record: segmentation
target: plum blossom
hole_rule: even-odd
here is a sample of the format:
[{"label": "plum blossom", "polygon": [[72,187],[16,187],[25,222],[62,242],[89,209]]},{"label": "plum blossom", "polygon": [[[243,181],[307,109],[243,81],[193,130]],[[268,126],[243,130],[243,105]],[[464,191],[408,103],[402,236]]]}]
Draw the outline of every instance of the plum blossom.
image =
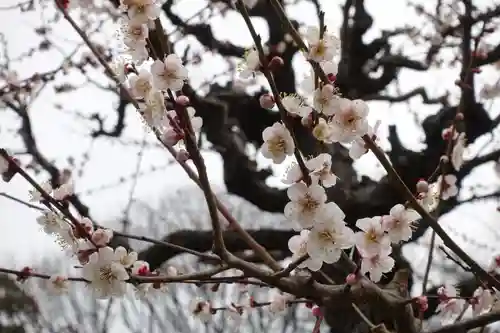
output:
[{"label": "plum blossom", "polygon": [[109,243],[113,236],[113,231],[110,229],[97,229],[96,231],[92,233],[91,238],[92,241],[98,246],[105,246]]},{"label": "plum blossom", "polygon": [[385,248],[390,247],[390,238],[385,232],[384,228],[382,224],[382,218],[379,216],[368,218],[364,218],[357,220],[356,225],[361,230],[355,234],[357,248],[361,251],[367,256],[374,254],[380,253],[381,250]]},{"label": "plum blossom", "polygon": [[190,302],[190,307],[189,305],[190,310],[193,315],[204,323],[208,323],[212,318],[211,306],[209,302],[201,299],[202,298],[196,298]]},{"label": "plum blossom", "polygon": [[63,184],[59,187],[53,190],[52,196],[57,200],[62,200],[67,197],[73,195],[74,191],[74,186],[73,182],[69,181],[69,182]]},{"label": "plum blossom", "polygon": [[48,280],[48,284],[47,284],[49,292],[54,295],[62,295],[68,293],[69,287],[69,283],[68,278],[62,276],[52,275]]},{"label": "plum blossom", "polygon": [[132,266],[137,260],[138,256],[137,252],[131,251],[133,252],[128,253],[126,249],[124,247],[120,246],[115,249],[115,260],[120,263],[123,267],[128,268]]},{"label": "plum blossom", "polygon": [[254,48],[253,48],[249,50],[248,50],[245,55],[245,60],[240,69],[240,75],[243,79],[247,79],[255,75],[255,73],[258,69],[260,66],[260,60],[258,51]]},{"label": "plum blossom", "polygon": [[313,136],[319,141],[321,141],[327,143],[331,143],[333,142],[332,137],[332,133],[330,123],[328,123],[325,119],[321,118],[319,118],[318,122],[315,126],[312,131]]},{"label": "plum blossom", "polygon": [[158,127],[161,123],[165,116],[165,102],[163,93],[161,91],[157,91],[151,90],[145,99],[145,103],[141,104],[140,105],[141,110],[144,118],[147,123],[151,126]]},{"label": "plum blossom", "polygon": [[92,287],[98,298],[107,298],[113,296],[122,296],[125,294],[127,285],[125,281],[129,279],[129,276],[124,266],[116,260],[117,256],[111,247],[104,247],[99,249],[98,252],[92,253],[89,257],[89,261],[83,266],[82,273],[83,278],[91,282],[90,286]]},{"label": "plum blossom", "polygon": [[472,306],[473,315],[476,316],[482,313],[490,310],[494,302],[494,298],[491,291],[482,287],[478,287],[473,294],[472,298],[470,302]]},{"label": "plum blossom", "polygon": [[322,38],[320,38],[320,30],[316,27],[307,27],[305,38],[309,46],[309,50],[307,58],[314,61],[319,62],[332,60],[337,53],[340,48],[340,40],[335,36],[326,31],[324,33]]},{"label": "plum blossom", "polygon": [[170,54],[162,61],[157,59],[151,66],[151,72],[153,76],[153,81],[157,89],[164,90],[170,89],[176,91],[181,89],[188,77],[188,71],[183,65],[180,58],[174,54]]},{"label": "plum blossom", "polygon": [[153,88],[153,77],[151,73],[146,69],[142,68],[137,75],[131,75],[128,80],[130,88],[130,91],[133,97],[138,98],[145,98],[150,93]]},{"label": "plum blossom", "polygon": [[436,209],[439,203],[439,192],[438,185],[439,184],[436,183],[429,185],[428,191],[424,193],[424,192],[419,193],[417,199],[417,200],[421,206],[425,209],[430,212]]},{"label": "plum blossom", "polygon": [[332,84],[327,84],[320,88],[319,88],[314,91],[313,100],[313,105],[316,110],[321,113],[325,114],[326,116],[330,116],[337,112],[339,108],[340,104],[340,97],[336,93],[335,89]]},{"label": "plum blossom", "polygon": [[458,193],[458,189],[456,185],[457,180],[456,176],[451,174],[446,174],[448,175],[444,175],[444,179],[442,175],[441,175],[437,178],[436,183],[438,187],[438,188],[443,187],[441,196],[442,200],[447,200],[457,195]]},{"label": "plum blossom", "polygon": [[124,35],[123,40],[125,45],[129,47],[136,47],[137,44],[141,44],[145,46],[147,37],[148,39],[149,30],[147,25],[139,22],[129,21],[124,23],[122,28]]},{"label": "plum blossom", "polygon": [[458,294],[456,289],[450,285],[446,285],[439,288],[437,293],[440,300],[440,302],[436,310],[436,312],[441,314],[443,322],[449,322],[456,315],[460,314],[466,304],[464,299],[458,298]]},{"label": "plum blossom", "polygon": [[130,61],[126,57],[122,56],[118,56],[111,62],[110,67],[114,74],[114,75],[119,82],[123,84],[126,80],[127,78],[126,74],[126,70],[127,66]]},{"label": "plum blossom", "polygon": [[324,188],[319,185],[314,183],[309,186],[302,182],[291,185],[286,192],[291,201],[286,204],[284,211],[285,216],[289,219],[297,222],[303,228],[311,228],[316,218],[323,208],[327,198]]},{"label": "plum blossom", "polygon": [[394,259],[390,257],[391,251],[392,253],[392,249],[389,245],[388,247],[381,248],[380,252],[376,253],[365,253],[361,251],[362,258],[360,271],[363,275],[370,272],[370,279],[374,282],[379,282],[381,278],[383,273],[387,273],[391,271],[395,263]]},{"label": "plum blossom", "polygon": [[340,258],[343,249],[351,248],[354,244],[354,233],[351,229],[347,227],[344,221],[345,215],[341,209],[334,203],[330,201],[324,208],[320,216],[308,235],[306,250],[310,257],[329,264],[337,262]]},{"label": "plum blossom", "polygon": [[382,221],[383,229],[386,230],[390,238],[393,243],[397,243],[401,241],[406,241],[410,239],[412,234],[412,223],[422,217],[415,210],[406,208],[401,204],[397,204],[390,209],[389,215],[383,216]]},{"label": "plum blossom", "polygon": [[[291,237],[288,242],[288,246],[293,255],[292,256],[292,261],[298,260],[298,259],[307,254],[307,242],[310,231],[306,229],[304,229],[297,235]],[[313,271],[317,271],[321,268],[322,264],[322,260],[316,258],[308,257],[305,261],[298,265],[297,267],[301,269],[308,268]]]},{"label": "plum blossom", "polygon": [[281,99],[282,104],[289,113],[297,115],[303,117],[307,117],[312,111],[311,107],[304,105],[304,101],[300,98],[298,96],[292,95],[287,95]]},{"label": "plum blossom", "polygon": [[321,182],[322,186],[328,188],[335,185],[337,180],[337,176],[332,173],[332,156],[327,153],[323,153],[311,159],[306,161],[306,165],[311,172],[310,174],[313,179]]},{"label": "plum blossom", "polygon": [[[354,139],[349,150],[349,156],[354,160],[358,159],[368,152],[369,150],[365,142],[362,137],[358,136],[354,138]],[[376,141],[378,139],[377,134],[377,132],[381,122],[377,121],[374,127],[368,126],[368,130],[367,134],[373,139]]]},{"label": "plum blossom", "polygon": [[261,152],[263,156],[267,158],[272,159],[275,164],[280,164],[285,160],[286,156],[290,156],[294,154],[295,145],[292,137],[289,131],[282,123],[276,122],[271,127],[267,127],[263,132],[262,135],[264,142],[261,148]]},{"label": "plum blossom", "polygon": [[141,23],[148,23],[149,20],[154,20],[159,17],[161,12],[161,8],[159,4],[157,4],[155,0],[122,0],[120,6],[123,10],[127,10],[128,15],[131,21]]},{"label": "plum blossom", "polygon": [[453,166],[457,171],[460,169],[464,162],[463,157],[465,150],[466,141],[465,132],[461,132],[463,133],[460,133],[454,146],[451,155],[451,159],[450,159]]},{"label": "plum blossom", "polygon": [[368,112],[368,106],[363,100],[350,100],[343,98],[339,102],[339,109],[334,115],[332,122],[332,135],[335,141],[346,143],[350,143],[357,137],[367,134],[369,128],[367,120]]},{"label": "plum blossom", "polygon": [[57,214],[49,210],[43,212],[41,216],[39,216],[36,220],[46,234],[53,235],[60,233],[61,230],[70,226],[64,221],[64,219]]},{"label": "plum blossom", "polygon": [[[32,202],[39,202],[43,200],[44,200],[42,194],[37,189],[33,189],[29,191],[31,197],[29,201]],[[42,190],[46,193],[50,195],[52,193],[53,189],[50,182],[48,181],[46,181],[42,183],[41,182],[40,186]]]}]

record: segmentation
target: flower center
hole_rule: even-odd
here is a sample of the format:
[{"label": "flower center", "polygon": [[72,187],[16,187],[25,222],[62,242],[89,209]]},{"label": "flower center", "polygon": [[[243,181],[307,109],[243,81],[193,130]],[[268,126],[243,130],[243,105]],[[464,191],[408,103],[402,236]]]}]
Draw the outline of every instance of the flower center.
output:
[{"label": "flower center", "polygon": [[317,45],[316,48],[316,54],[320,56],[322,56],[324,55],[326,51],[326,47],[324,41],[322,40],[320,40]]},{"label": "flower center", "polygon": [[367,241],[369,242],[376,243],[378,242],[378,237],[375,231],[373,229],[369,231],[368,231],[365,236]]},{"label": "flower center", "polygon": [[319,237],[322,241],[327,242],[334,242],[334,235],[329,231],[323,231],[319,233]]},{"label": "flower center", "polygon": [[300,202],[303,212],[311,212],[315,210],[319,207],[319,202],[312,198],[310,194],[306,194]]},{"label": "flower center", "polygon": [[272,153],[276,153],[283,152],[285,149],[286,144],[285,140],[281,137],[277,137],[269,142],[269,149]]},{"label": "flower center", "polygon": [[101,281],[106,281],[111,282],[111,281],[116,279],[116,277],[112,270],[111,265],[106,265],[99,268],[100,278]]}]

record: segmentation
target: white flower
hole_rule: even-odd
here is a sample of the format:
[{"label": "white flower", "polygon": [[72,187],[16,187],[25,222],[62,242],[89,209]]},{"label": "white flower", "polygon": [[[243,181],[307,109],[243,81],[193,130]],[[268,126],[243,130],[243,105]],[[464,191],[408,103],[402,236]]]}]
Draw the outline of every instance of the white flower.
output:
[{"label": "white flower", "polygon": [[261,152],[263,156],[267,158],[272,159],[274,163],[279,164],[283,162],[287,156],[291,156],[294,152],[295,146],[293,139],[289,131],[282,123],[276,122],[271,127],[267,127],[263,132],[262,135],[264,142],[261,148]]},{"label": "white flower", "polygon": [[116,261],[116,255],[112,248],[108,247],[102,247],[96,252],[90,255],[88,263],[83,266],[82,273],[83,278],[91,282],[90,286],[94,289],[98,298],[107,298],[111,296],[122,296],[125,294],[127,285],[125,281],[129,279],[129,276],[124,266]]},{"label": "white flower", "polygon": [[319,141],[321,141],[329,144],[333,142],[332,139],[332,132],[330,124],[323,118],[319,118],[318,122],[315,126],[312,131],[313,136]]},{"label": "white flower", "polygon": [[407,209],[401,204],[397,204],[390,209],[389,215],[383,216],[382,221],[383,225],[383,229],[386,230],[390,238],[393,243],[397,243],[401,241],[406,241],[410,239],[412,235],[412,223],[422,217],[415,210],[411,209]]},{"label": "white flower", "polygon": [[129,49],[125,52],[130,55],[131,59],[135,62],[139,64],[143,63],[144,61],[148,60],[149,56],[146,46],[146,43],[140,42],[139,42],[134,45],[129,47]]},{"label": "white flower", "polygon": [[165,102],[163,93],[160,91],[151,90],[145,99],[145,104],[140,105],[143,116],[146,122],[151,126],[158,127],[161,123],[165,116]]},{"label": "white flower", "polygon": [[73,182],[70,181],[62,185],[54,190],[52,194],[55,200],[62,200],[67,197],[73,195],[74,191],[74,186]]},{"label": "white flower", "polygon": [[2,156],[0,156],[0,175],[8,171],[9,166],[9,162]]},{"label": "white flower", "polygon": [[149,20],[153,20],[157,19],[160,15],[161,9],[160,5],[153,0],[122,0],[122,6],[120,7],[127,9],[130,20],[139,23],[148,23]]},{"label": "white flower", "polygon": [[456,297],[458,297],[457,290],[453,286],[449,285],[444,286],[439,288],[437,293],[440,299],[440,303],[437,308],[436,312],[441,314],[443,322],[448,322],[456,315],[460,314],[466,304],[464,300]]},{"label": "white flower", "polygon": [[145,44],[148,37],[149,31],[147,24],[145,24],[138,22],[130,21],[125,22],[123,28],[125,34],[124,39],[124,44],[129,47],[134,48],[138,43]]},{"label": "white flower", "polygon": [[259,55],[258,51],[254,48],[251,49],[246,52],[245,56],[245,60],[241,69],[240,73],[240,77],[244,78],[242,79],[247,79],[254,75],[254,74],[258,69],[260,66],[260,62]]},{"label": "white flower", "polygon": [[500,96],[500,81],[498,81],[494,84],[484,84],[484,85],[481,89],[479,94],[481,98],[486,99],[493,99],[499,96]]},{"label": "white flower", "polygon": [[[358,159],[368,152],[369,149],[367,147],[365,142],[362,137],[358,136],[354,138],[354,139],[349,150],[349,156],[354,160]],[[381,122],[379,121],[378,120],[372,130],[371,126],[368,126],[368,133],[367,133],[371,138],[375,137],[375,140],[378,141],[377,132]]]},{"label": "white flower", "polygon": [[380,253],[381,250],[385,248],[390,247],[390,240],[387,234],[385,234],[382,223],[382,219],[379,215],[371,218],[364,218],[357,220],[356,225],[361,231],[355,234],[356,241],[356,245],[360,251],[362,251],[368,256],[372,254]]},{"label": "white flower", "polygon": [[335,114],[338,110],[340,106],[339,102],[340,102],[341,98],[336,94],[335,89],[331,84],[327,84],[322,87],[315,90],[313,97],[313,105],[315,109],[319,112],[324,114],[328,116]]},{"label": "white flower", "polygon": [[336,62],[332,61],[325,61],[320,63],[320,67],[321,67],[328,78],[332,78],[332,76],[336,76],[338,72],[338,65]]},{"label": "white flower", "polygon": [[227,308],[227,309],[225,313],[227,315],[228,323],[230,327],[234,328],[240,325],[242,321],[243,317],[243,309],[242,309],[231,304]]},{"label": "white flower", "polygon": [[115,58],[111,64],[110,63],[110,68],[111,68],[115,76],[121,84],[125,82],[127,78],[126,73],[126,67],[129,61],[130,60],[122,56],[118,56],[120,57]]},{"label": "white flower", "polygon": [[51,235],[60,233],[61,229],[68,227],[68,224],[57,214],[51,211],[44,211],[41,216],[36,219],[39,225],[43,227],[43,231],[48,234]]},{"label": "white flower", "polygon": [[113,236],[113,231],[110,229],[99,229],[92,233],[91,240],[98,246],[105,246],[109,243]]},{"label": "white flower", "polygon": [[188,77],[188,73],[186,68],[182,64],[181,60],[178,56],[174,54],[170,54],[162,61],[157,59],[151,66],[151,72],[153,76],[153,80],[156,87],[161,90],[165,90],[170,89],[176,91],[181,89]]},{"label": "white flower", "polygon": [[490,290],[482,288],[483,287],[478,287],[475,291],[471,300],[473,315],[476,316],[482,313],[490,310],[494,302],[494,298]]},{"label": "white flower", "polygon": [[350,100],[342,98],[339,102],[339,110],[334,115],[332,122],[332,134],[334,141],[345,143],[350,143],[357,137],[367,134],[369,128],[367,120],[368,112],[368,106],[363,100]]},{"label": "white flower", "polygon": [[197,299],[192,300],[189,307],[192,314],[199,319],[204,323],[208,323],[212,318],[211,307],[210,303],[199,298],[195,298]]},{"label": "white flower", "polygon": [[137,253],[133,251],[129,253],[127,251],[124,247],[120,246],[115,249],[115,260],[120,263],[123,267],[128,268],[130,267],[137,261],[138,255]]},{"label": "white flower", "polygon": [[[35,189],[33,189],[29,191],[31,197],[29,201],[32,202],[38,202],[44,200],[42,194]],[[51,194],[53,190],[51,185],[49,181],[47,181],[42,183],[41,182],[40,186],[43,191],[49,195]]]},{"label": "white flower", "polygon": [[464,154],[466,141],[465,132],[461,132],[463,133],[460,133],[454,146],[452,151],[451,158],[451,162],[453,166],[457,171],[460,169],[464,162],[463,157]]},{"label": "white flower", "polygon": [[[292,261],[298,260],[301,257],[307,254],[307,242],[310,231],[306,229],[304,229],[297,235],[291,237],[288,242],[288,246],[293,255],[292,256]],[[305,261],[298,265],[297,267],[301,269],[308,268],[313,271],[317,271],[321,268],[322,264],[322,260],[315,258],[308,257]]]},{"label": "white flower", "polygon": [[327,153],[322,153],[315,157],[307,161],[306,160],[306,165],[311,172],[310,175],[316,180],[320,181],[323,186],[327,188],[335,185],[337,180],[337,176],[333,174],[331,170],[332,166],[332,156]]},{"label": "white flower", "polygon": [[419,193],[418,196],[417,200],[422,207],[428,211],[431,212],[436,209],[439,203],[439,191],[437,182],[429,185],[429,190],[425,193]]},{"label": "white flower", "polygon": [[457,195],[458,193],[458,189],[456,185],[457,180],[456,176],[451,174],[448,174],[443,177],[441,174],[437,179],[436,182],[438,188],[443,187],[442,196],[441,195],[442,200],[447,200]]},{"label": "white flower", "polygon": [[195,133],[201,130],[201,129],[203,122],[202,118],[197,116],[195,116],[196,112],[196,111],[192,106],[191,108],[190,106],[186,108],[186,110],[190,119],[191,124]]},{"label": "white flower", "polygon": [[380,252],[376,253],[365,253],[361,250],[362,261],[360,270],[361,274],[370,273],[370,279],[374,282],[379,282],[381,278],[383,273],[387,273],[391,271],[395,263],[394,259],[390,257],[392,249],[389,245],[389,247],[382,248]]},{"label": "white flower", "polygon": [[145,98],[150,93],[153,88],[153,77],[151,73],[146,69],[142,68],[137,75],[131,75],[128,80],[129,80],[130,91],[133,97],[138,98]]},{"label": "white flower", "polygon": [[292,163],[287,169],[285,173],[285,178],[281,181],[285,184],[291,185],[302,180],[304,176],[300,167],[297,162],[292,162]]},{"label": "white flower", "polygon": [[307,117],[312,111],[311,107],[306,106],[302,100],[302,99],[297,96],[291,95],[289,95],[282,98],[281,101],[286,110],[290,113],[293,114],[303,117]]},{"label": "white flower", "polygon": [[320,40],[320,32],[318,28],[314,27],[308,27],[306,33],[305,38],[309,46],[308,59],[318,62],[327,61],[331,60],[337,53],[340,48],[340,42],[338,38],[331,34],[325,31],[322,38]]},{"label": "white flower", "polygon": [[287,193],[288,196],[291,201],[286,204],[284,211],[285,216],[289,219],[297,222],[303,228],[308,228],[312,226],[315,219],[322,209],[327,198],[324,188],[317,184],[312,184],[308,187],[305,183],[301,182],[292,185],[288,188]]},{"label": "white flower", "polygon": [[340,258],[343,249],[351,248],[354,244],[354,234],[352,230],[346,226],[343,220],[345,216],[341,209],[334,203],[330,201],[325,207],[317,223],[315,223],[308,236],[306,249],[311,258],[330,264],[337,262]]},{"label": "white flower", "polygon": [[48,289],[51,294],[56,295],[62,295],[67,293],[69,289],[69,282],[67,278],[66,277],[53,275],[48,280]]}]

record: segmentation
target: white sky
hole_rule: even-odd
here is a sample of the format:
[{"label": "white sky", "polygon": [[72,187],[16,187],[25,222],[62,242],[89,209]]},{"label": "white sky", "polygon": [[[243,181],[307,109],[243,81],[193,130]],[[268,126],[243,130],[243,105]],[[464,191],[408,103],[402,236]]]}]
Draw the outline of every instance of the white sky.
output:
[{"label": "white sky", "polygon": [[[100,223],[120,218],[129,197],[132,182],[102,190],[90,191],[117,182],[118,178],[133,174],[136,167],[139,145],[129,146],[103,138],[97,139],[89,150],[90,140],[87,134],[96,125],[76,116],[77,112],[88,115],[97,112],[108,117],[107,124],[109,129],[114,121],[113,115],[117,97],[112,93],[100,90],[89,84],[74,93],[56,95],[51,88],[45,90],[31,107],[33,129],[41,152],[50,159],[54,159],[59,167],[65,167],[69,156],[74,157],[78,166],[82,161],[84,152],[89,151],[90,161],[85,165],[83,175],[76,179],[76,191],[84,194],[80,197],[91,209],[92,216]],[[35,221],[37,213],[0,196],[0,221],[2,229],[0,236],[0,266],[21,267],[35,258],[59,250],[52,240],[39,231]],[[189,180],[177,165],[166,166],[170,160],[168,152],[157,148],[147,148],[141,163],[141,170],[146,174],[140,178],[133,194],[134,198],[146,201],[154,207],[162,196],[187,185]],[[496,206],[490,204],[465,208],[442,219],[443,223],[459,230],[456,239],[463,244],[462,232],[489,246],[485,252],[474,250],[474,256],[483,262],[488,262],[496,236],[485,227],[489,224],[498,231]],[[387,124],[396,123],[403,143],[416,148],[420,147],[421,134],[414,124],[413,117],[409,111],[418,112],[418,119],[422,120],[435,109],[421,106],[420,98],[414,98],[410,103],[391,106],[385,103],[371,103],[370,120],[372,124],[379,118],[382,122],[381,134],[387,133]],[[0,11],[0,32],[4,34],[9,44],[9,56],[13,58],[39,43],[40,39],[31,31],[44,20],[40,12],[23,14],[12,11]],[[381,6],[381,0],[366,0],[367,8],[374,18],[376,29],[371,36],[377,36],[380,30],[421,22],[410,8],[401,0],[385,0]],[[431,96],[441,95],[447,89],[456,94],[453,83],[459,72],[454,68],[422,73],[407,71],[401,71],[400,87],[403,92],[418,86],[425,86]],[[251,39],[240,16],[234,13],[223,19],[212,19],[216,38],[230,40],[246,46],[251,46]],[[11,68],[18,71],[21,78],[27,77],[38,71],[42,72],[60,65],[61,55],[53,51],[46,54],[39,54],[31,60],[13,63]],[[20,141],[13,132],[19,124],[13,112],[0,110],[0,144],[15,151],[21,148]],[[225,70],[219,58],[203,53],[204,65],[202,69],[191,67],[190,77],[195,87],[203,80]],[[67,23],[63,22],[56,25],[49,37],[54,44],[67,51],[80,41]],[[121,142],[141,141],[145,133],[139,119],[131,109],[127,114],[127,127]],[[10,183],[0,183],[0,191],[27,200],[29,186],[18,176]],[[223,186],[220,158],[214,154],[205,154],[211,180],[215,186]],[[322,5],[327,14],[327,23],[337,31],[341,20],[338,1],[324,0]],[[290,15],[301,22],[316,23],[313,6],[308,5],[291,7]],[[364,173],[379,176],[383,173],[373,157],[365,156],[356,166]],[[488,166],[476,175],[471,183],[481,182],[493,186],[498,186],[498,180]],[[206,2],[202,0],[185,0],[180,2],[186,17],[197,11]],[[109,24],[100,30],[106,37],[102,33],[95,39],[109,42],[117,26]],[[478,76],[478,82],[493,82],[499,73],[490,69]],[[405,54],[411,54],[418,58],[423,51],[408,44],[402,44]],[[58,81],[82,82],[81,75],[71,75]],[[420,267],[424,261],[423,253],[417,252],[415,264]],[[91,71],[94,78],[102,83],[108,83],[97,71]],[[262,23],[255,21],[265,41],[267,33]],[[300,74],[309,70],[296,59]],[[18,2],[13,0],[3,0],[0,8]],[[55,109],[54,104],[64,104],[65,110]],[[155,172],[148,172],[154,165],[160,169]],[[492,114],[496,115],[494,102],[491,107]],[[148,142],[154,144],[154,139],[148,136]],[[192,43],[192,38],[187,38],[188,43]],[[195,43],[193,49],[200,48]],[[492,2],[484,0],[485,5]]]}]

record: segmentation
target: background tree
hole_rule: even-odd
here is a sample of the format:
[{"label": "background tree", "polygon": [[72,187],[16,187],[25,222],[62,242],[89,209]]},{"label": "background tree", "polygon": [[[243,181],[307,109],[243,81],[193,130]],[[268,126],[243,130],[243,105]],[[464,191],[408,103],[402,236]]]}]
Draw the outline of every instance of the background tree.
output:
[{"label": "background tree", "polygon": [[[417,181],[434,173],[447,146],[441,133],[453,123],[459,106],[464,116],[457,127],[466,134],[468,144],[474,152],[457,173],[457,185],[461,190],[468,176],[490,162],[496,162],[500,156],[496,141],[488,140],[500,123],[483,99],[496,95],[496,85],[485,87],[477,83],[477,72],[494,64],[500,59],[500,51],[495,34],[500,8],[494,1],[480,4],[464,1],[409,4],[420,17],[420,27],[401,26],[387,31],[376,30],[376,17],[371,16],[363,0],[347,1],[341,7],[342,21],[339,37],[343,46],[335,83],[342,95],[351,99],[404,103],[419,96],[425,104],[434,105],[432,114],[423,116],[417,113],[415,117],[421,121],[422,150],[411,149],[402,143],[395,125],[388,125],[387,154],[394,168],[408,187],[413,189]],[[218,83],[211,82],[200,87],[187,83],[183,90],[203,120],[201,147],[219,153],[222,159],[224,183],[228,192],[241,197],[265,211],[281,213],[288,200],[285,190],[269,185],[270,169],[261,169],[255,159],[255,151],[262,143],[262,131],[280,119],[279,113],[260,107],[259,98],[268,88],[241,90],[241,83],[234,74],[236,66],[245,55],[246,47],[218,39],[212,28],[212,19],[220,14],[229,15],[234,11],[228,1],[208,1],[202,11],[190,19],[186,3],[167,0],[162,6],[164,17],[175,33],[168,33],[170,46],[194,69],[205,68],[209,60],[203,52],[210,51],[222,57],[227,64],[228,72]],[[102,77],[94,77],[100,70],[94,57],[77,51],[78,59],[71,53],[59,68],[27,77],[22,80],[12,78],[8,71],[3,71],[7,83],[2,89],[2,100],[20,123],[19,132],[23,148],[19,152],[19,158],[28,162],[33,169],[47,171],[54,187],[61,185],[66,173],[60,163],[54,163],[40,150],[33,132],[29,109],[40,92],[49,84],[59,93],[75,92],[82,86],[58,79],[57,72],[80,70],[88,83],[109,91]],[[360,218],[387,214],[391,207],[401,202],[401,195],[386,176],[376,180],[366,177],[359,177],[346,148],[339,144],[320,145],[300,123],[300,119],[293,119],[300,150],[307,157],[324,151],[332,155],[332,170],[340,179],[340,185],[329,189],[328,196],[346,212],[346,220],[351,227]],[[279,55],[283,60],[283,67],[274,75],[279,92],[290,94],[299,93],[297,68],[292,64],[300,49],[287,37],[288,32],[268,1],[260,0],[249,12],[250,16],[264,20],[270,38],[263,43],[267,46],[269,59]],[[438,67],[458,68],[458,75],[446,77],[448,81],[458,85],[446,94],[434,94],[421,87],[405,92],[398,92],[398,79],[409,71],[418,71],[431,76]],[[114,124],[110,124],[100,112],[79,114],[84,121],[91,120],[97,127],[90,132],[93,139],[110,138],[120,140],[127,126],[127,113],[134,112],[123,95],[119,97]],[[85,32],[91,34],[111,19],[117,20],[116,2],[95,2],[76,9]],[[278,259],[289,256],[288,239],[295,233],[291,230],[277,230],[269,228],[256,228],[248,232]],[[184,230],[165,235],[165,240],[198,251],[210,251],[212,244],[212,232],[200,230]],[[466,198],[458,197],[442,202],[436,211],[441,216],[465,203],[498,197],[498,188],[492,187],[477,193],[466,190]],[[51,25],[57,26],[60,16],[54,11],[47,25],[36,28],[42,42],[23,54],[21,58],[55,49],[50,40]],[[140,252],[140,258],[149,262],[155,268],[179,254],[179,250],[168,250],[159,246],[153,246]],[[228,250],[237,254],[249,249],[233,231],[226,231],[224,236]],[[360,321],[350,307],[340,323],[334,318],[325,318],[335,331],[353,331],[344,318]],[[83,216],[91,216],[92,212],[79,195],[72,195],[68,202]],[[10,8],[27,14],[38,9],[38,3],[28,1]],[[471,294],[478,285],[475,279],[467,277],[460,284],[464,295]],[[396,270],[411,267],[399,248],[395,248]],[[428,228],[427,223],[419,223],[410,242],[417,242]],[[113,51],[102,41],[100,51],[106,60],[113,59]],[[300,1],[315,6],[319,21],[321,17],[321,4],[316,1]],[[414,44],[420,52],[417,56],[406,51],[406,45]],[[75,167],[70,159],[67,164],[75,178],[77,169],[84,169],[84,165]],[[431,299],[425,316],[430,316],[438,304]],[[152,146],[145,139],[134,143],[143,150]],[[128,241],[115,237],[114,242],[128,246]],[[388,274],[381,283],[393,281],[393,274]],[[178,41],[176,35],[186,36],[187,41]],[[13,59],[5,57],[6,70]],[[281,3],[287,8],[294,3]]]}]

